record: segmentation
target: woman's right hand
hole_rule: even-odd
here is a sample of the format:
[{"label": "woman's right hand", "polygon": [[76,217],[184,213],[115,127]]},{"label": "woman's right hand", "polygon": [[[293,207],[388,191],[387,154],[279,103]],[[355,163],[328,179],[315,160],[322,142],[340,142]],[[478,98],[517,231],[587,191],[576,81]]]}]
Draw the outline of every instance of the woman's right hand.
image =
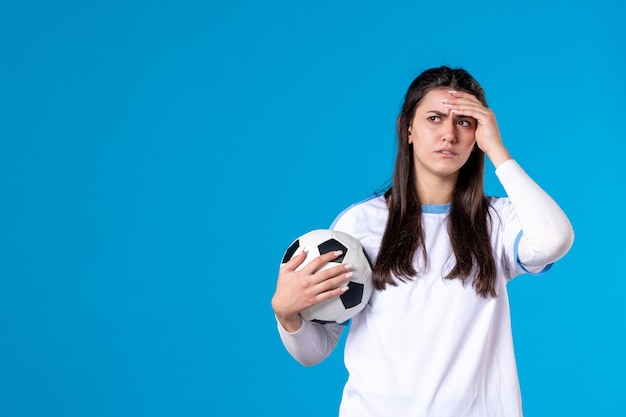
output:
[{"label": "woman's right hand", "polygon": [[280,268],[276,289],[272,299],[272,307],[279,322],[289,332],[296,332],[301,326],[303,322],[299,312],[328,299],[339,296],[345,292],[348,288],[346,284],[352,275],[352,264],[342,264],[328,269],[320,270],[322,266],[341,255],[342,251],[330,252],[312,260],[300,270],[295,271],[307,257],[306,249],[300,251]]}]

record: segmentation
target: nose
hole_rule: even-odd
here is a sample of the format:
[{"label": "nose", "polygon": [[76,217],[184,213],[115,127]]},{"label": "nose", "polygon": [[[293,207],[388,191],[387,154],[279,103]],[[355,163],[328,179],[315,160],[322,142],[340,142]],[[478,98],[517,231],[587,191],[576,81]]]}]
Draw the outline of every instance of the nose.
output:
[{"label": "nose", "polygon": [[442,141],[447,141],[452,144],[456,143],[457,139],[456,136],[456,127],[454,119],[455,118],[449,117],[443,125],[442,130],[443,128],[442,135]]}]

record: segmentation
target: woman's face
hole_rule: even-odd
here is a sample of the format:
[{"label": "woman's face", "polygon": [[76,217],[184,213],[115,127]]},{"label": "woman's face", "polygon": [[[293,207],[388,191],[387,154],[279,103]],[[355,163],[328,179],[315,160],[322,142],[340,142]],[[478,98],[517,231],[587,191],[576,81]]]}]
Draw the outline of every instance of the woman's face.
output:
[{"label": "woman's face", "polygon": [[456,181],[460,169],[468,160],[475,143],[476,120],[470,117],[462,116],[450,112],[444,105],[444,100],[450,98],[449,88],[436,88],[429,91],[422,99],[416,110],[409,129],[409,143],[413,144],[413,155],[416,172],[421,179],[448,179]]}]

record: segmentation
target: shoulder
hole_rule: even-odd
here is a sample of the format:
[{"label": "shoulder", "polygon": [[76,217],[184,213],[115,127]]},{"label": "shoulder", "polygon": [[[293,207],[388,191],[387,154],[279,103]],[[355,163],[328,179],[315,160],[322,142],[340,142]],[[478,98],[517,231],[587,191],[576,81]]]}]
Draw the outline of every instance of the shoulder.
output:
[{"label": "shoulder", "polygon": [[351,205],[344,210],[336,217],[331,226],[331,229],[342,230],[352,234],[355,228],[362,227],[365,223],[370,227],[379,224],[385,226],[388,214],[388,210],[387,203],[383,195],[376,195]]},{"label": "shoulder", "polygon": [[340,213],[332,224],[331,229],[347,233],[361,242],[370,260],[375,260],[379,249],[381,240],[385,230],[388,216],[388,207],[384,195],[376,195],[360,202],[353,204]]},{"label": "shoulder", "polygon": [[489,203],[490,207],[490,210],[499,212],[503,210],[504,207],[508,205],[508,198],[504,197],[490,196],[487,199]]},{"label": "shoulder", "polygon": [[507,249],[511,249],[516,247],[522,228],[516,212],[509,198],[505,197],[490,197],[489,219],[491,226],[492,239],[501,240]]},{"label": "shoulder", "polygon": [[343,210],[335,219],[331,227],[332,229],[336,225],[351,219],[352,220],[365,217],[369,218],[378,214],[387,212],[387,204],[383,195],[376,195],[351,205]]},{"label": "shoulder", "polygon": [[495,215],[501,222],[504,222],[512,216],[515,216],[515,212],[513,207],[508,197],[487,197],[490,206],[489,210],[491,215]]}]

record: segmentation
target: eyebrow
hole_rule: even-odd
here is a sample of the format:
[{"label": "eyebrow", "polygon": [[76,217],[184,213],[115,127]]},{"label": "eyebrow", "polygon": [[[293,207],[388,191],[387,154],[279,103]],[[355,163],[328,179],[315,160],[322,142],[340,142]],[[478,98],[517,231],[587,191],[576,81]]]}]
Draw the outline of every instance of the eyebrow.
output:
[{"label": "eyebrow", "polygon": [[[440,111],[436,110],[431,110],[426,112],[427,113],[431,113],[439,117],[447,117],[451,115],[448,113],[444,113]],[[460,114],[456,114],[456,117],[460,119],[474,119],[470,116],[468,116]]]},{"label": "eyebrow", "polygon": [[427,111],[427,113],[432,113],[437,116],[440,117],[446,117],[450,114],[446,113],[444,113],[440,111],[436,110],[429,110],[431,111]]}]

